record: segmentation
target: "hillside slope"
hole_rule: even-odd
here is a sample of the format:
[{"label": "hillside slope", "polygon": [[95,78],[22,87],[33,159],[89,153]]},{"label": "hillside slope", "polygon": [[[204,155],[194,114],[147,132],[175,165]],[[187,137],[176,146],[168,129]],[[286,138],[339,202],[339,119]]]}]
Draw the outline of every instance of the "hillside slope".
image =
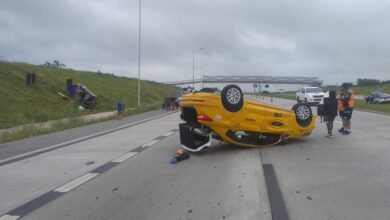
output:
[{"label": "hillside slope", "polygon": [[[28,64],[22,63],[15,63],[0,61],[0,129],[33,122],[41,122],[50,120],[76,116],[85,114],[116,110],[117,98],[121,96],[126,108],[137,106],[137,79],[132,78],[120,77],[109,74],[73,70],[69,69],[59,69]],[[66,92],[66,79],[72,78],[74,83],[80,83],[86,86],[98,96],[98,104],[92,111],[81,111],[77,109],[77,102],[67,102],[61,99],[57,92]],[[162,103],[164,96],[171,96],[178,88],[149,81],[141,81],[141,106]],[[36,84],[33,86],[26,86],[26,72],[33,71],[37,74]]]}]

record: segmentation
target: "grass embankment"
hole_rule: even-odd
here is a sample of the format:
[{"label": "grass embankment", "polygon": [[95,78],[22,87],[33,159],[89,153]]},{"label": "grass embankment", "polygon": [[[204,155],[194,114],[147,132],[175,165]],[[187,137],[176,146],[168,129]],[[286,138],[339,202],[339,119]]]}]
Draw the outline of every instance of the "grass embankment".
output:
[{"label": "grass embankment", "polygon": [[[115,110],[118,97],[122,97],[124,103],[126,108],[136,107],[137,103],[137,79],[124,77],[115,76],[111,74],[94,72],[80,71],[69,69],[59,69],[28,64],[22,63],[15,63],[0,61],[0,129],[9,128],[14,126],[59,119]],[[89,111],[81,111],[77,109],[78,105],[77,99],[71,102],[64,101],[56,92],[66,93],[66,79],[72,78],[74,83],[80,83],[86,86],[97,95],[98,99],[96,107]],[[177,87],[165,85],[150,81],[141,81],[141,106],[161,105],[164,96],[172,96],[177,89]],[[31,71],[35,72],[37,76],[35,86],[27,86],[25,81],[26,73]]]},{"label": "grass embankment", "polygon": [[[381,84],[383,85],[367,86],[355,86],[351,89],[353,89],[357,95],[367,95],[372,92],[374,91],[378,91],[390,94],[390,84]],[[324,90],[334,89],[338,89],[334,87],[330,88],[326,87],[328,88],[324,88]],[[339,93],[339,90],[338,91]]]},{"label": "grass embankment", "polygon": [[[390,94],[390,85],[388,84],[383,84],[385,85],[369,86],[354,86],[353,89],[355,91],[356,95],[363,95],[361,96],[368,95],[370,92],[375,91],[379,91],[383,92],[388,93]],[[355,103],[355,107],[357,108],[382,112],[390,113],[390,104],[369,104],[364,102],[366,101],[362,100],[356,100]],[[296,99],[296,92],[286,92],[284,93],[278,93],[264,94],[265,96],[281,98],[289,99],[294,100]],[[337,88],[324,88],[324,90],[335,89]],[[338,94],[340,93],[339,89],[338,91],[337,90]]]},{"label": "grass embankment", "polygon": [[[103,118],[86,121],[81,118],[76,117],[57,121],[51,124],[50,127],[41,126],[37,126],[33,124],[28,125],[24,126],[19,130],[15,132],[6,132],[2,135],[0,135],[0,143],[2,143],[14,140],[46,134],[64,130],[78,127],[100,122],[116,118],[116,115],[111,115],[113,116]],[[159,103],[154,105],[142,106],[139,108],[133,108],[125,112],[123,116],[129,116],[135,114],[153,110],[160,109],[162,105]]]}]

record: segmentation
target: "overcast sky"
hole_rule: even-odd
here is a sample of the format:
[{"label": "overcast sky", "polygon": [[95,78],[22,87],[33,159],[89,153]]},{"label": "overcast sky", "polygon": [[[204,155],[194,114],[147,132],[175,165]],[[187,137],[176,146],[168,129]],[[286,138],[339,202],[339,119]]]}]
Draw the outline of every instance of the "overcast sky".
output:
[{"label": "overcast sky", "polygon": [[[196,79],[204,75],[257,75],[280,76],[317,76],[328,84],[337,82],[337,69],[339,69],[339,81],[354,81],[358,78],[375,78],[383,80],[390,80],[390,0],[241,0],[142,0],[142,25],[141,74],[143,79],[164,81],[192,79],[192,49],[205,48],[195,53],[195,69]],[[0,0],[0,59],[22,61],[39,64],[56,59],[74,69],[79,69],[106,72],[133,77],[137,77],[138,65],[138,0]]]}]

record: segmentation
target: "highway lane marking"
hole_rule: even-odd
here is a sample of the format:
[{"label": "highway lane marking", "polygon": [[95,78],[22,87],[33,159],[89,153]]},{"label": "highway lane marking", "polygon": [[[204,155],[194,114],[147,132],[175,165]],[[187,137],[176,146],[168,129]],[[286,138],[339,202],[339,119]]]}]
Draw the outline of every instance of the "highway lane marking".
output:
[{"label": "highway lane marking", "polygon": [[[69,182],[61,186],[56,189],[43,194],[34,199],[29,201],[14,209],[6,213],[2,216],[0,216],[0,220],[15,220],[20,218],[38,209],[43,206],[67,193],[72,190],[94,178],[118,165],[130,158],[131,158],[147,148],[143,148],[142,145],[121,156],[98,167],[88,173]],[[159,136],[159,138],[154,139],[146,144],[144,145],[151,145],[147,147],[149,147],[153,145],[167,137]],[[172,129],[170,132],[173,134],[179,130],[177,129]]]},{"label": "highway lane marking", "polygon": [[124,129],[144,123],[155,119],[161,118],[166,116],[177,112],[178,111],[174,111],[168,113],[159,115],[149,118],[134,122],[127,124],[111,129],[99,132],[89,135],[71,140],[61,143],[57,144],[47,147],[32,151],[22,154],[11,157],[6,159],[0,160],[0,166],[19,161],[28,158],[45,153],[51,151],[67,146],[81,142],[87,140],[100,136]]},{"label": "highway lane marking", "polygon": [[22,205],[14,209],[7,213],[6,214],[6,215],[13,216],[19,216],[20,218],[32,212],[40,207],[45,206],[43,205],[47,204],[63,195],[65,193],[50,191],[46,193],[45,193]]},{"label": "highway lane marking", "polygon": [[161,140],[155,140],[157,139],[153,140],[141,146],[143,147],[143,148],[152,146],[153,145],[159,142]]},{"label": "highway lane marking", "polygon": [[101,174],[111,169],[120,163],[109,161],[111,162],[108,162],[98,167],[91,171],[89,172],[92,173],[96,173]]},{"label": "highway lane marking", "polygon": [[68,192],[75,188],[99,175],[98,173],[88,173],[80,177],[75,179],[68,183],[54,190],[55,192],[59,192],[64,193]]},{"label": "highway lane marking", "polygon": [[274,168],[272,164],[263,164],[263,169],[266,186],[269,199],[272,216],[272,219],[277,220],[281,219],[282,220],[289,220],[288,212],[286,206],[275,172]]},{"label": "highway lane marking", "polygon": [[121,163],[130,158],[136,155],[139,152],[129,152],[125,154],[111,161],[111,162],[120,163]]},{"label": "highway lane marking", "polygon": [[160,136],[167,137],[175,133],[176,132],[169,131],[171,132],[168,132]]},{"label": "highway lane marking", "polygon": [[4,215],[0,217],[0,220],[15,220],[20,218],[20,216],[5,215]]}]

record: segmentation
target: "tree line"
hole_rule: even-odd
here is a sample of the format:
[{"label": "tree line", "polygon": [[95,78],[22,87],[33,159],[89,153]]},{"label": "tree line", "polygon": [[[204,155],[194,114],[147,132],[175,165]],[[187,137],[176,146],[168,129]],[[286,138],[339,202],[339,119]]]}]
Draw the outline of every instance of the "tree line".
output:
[{"label": "tree line", "polygon": [[59,69],[61,68],[65,68],[66,66],[66,65],[57,60],[53,60],[53,62],[50,62],[48,61],[43,64],[43,66],[55,68]]},{"label": "tree line", "polygon": [[384,84],[390,84],[390,80],[382,81],[381,81],[377,79],[368,79],[364,78],[364,79],[359,78],[357,81],[357,85],[360,86],[368,86]]}]

